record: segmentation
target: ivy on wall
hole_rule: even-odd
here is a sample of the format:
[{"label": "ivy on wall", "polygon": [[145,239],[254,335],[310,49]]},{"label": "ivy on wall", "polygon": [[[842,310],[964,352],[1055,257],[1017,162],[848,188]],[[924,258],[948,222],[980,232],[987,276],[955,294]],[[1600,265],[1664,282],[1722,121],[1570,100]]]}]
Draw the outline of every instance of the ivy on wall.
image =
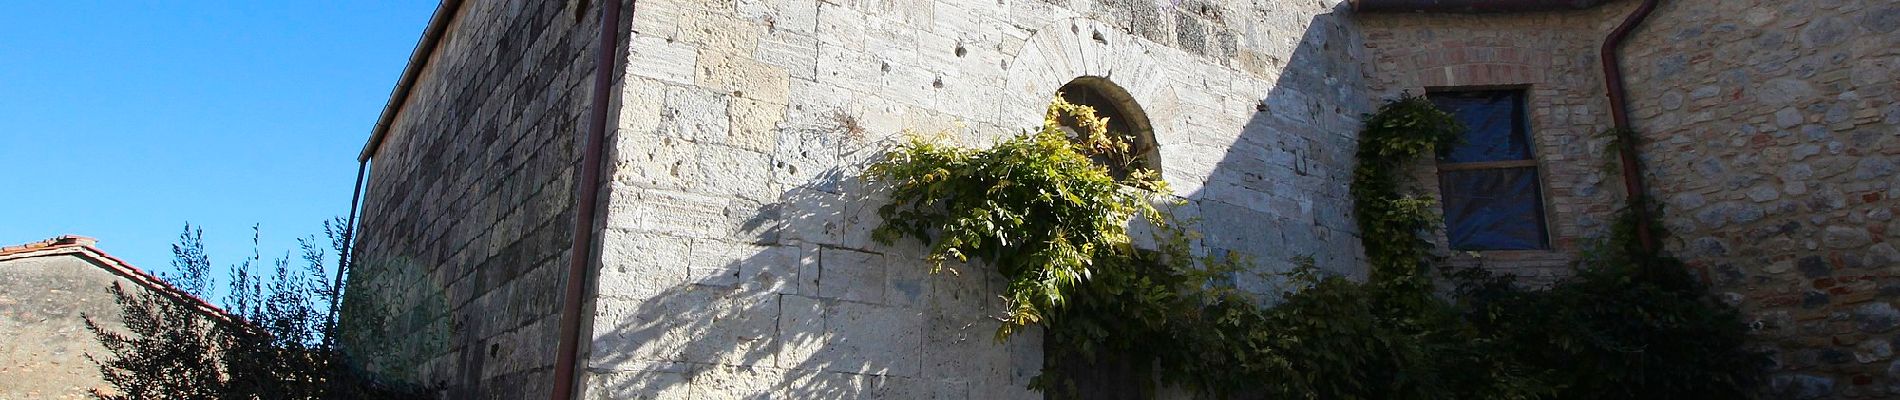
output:
[{"label": "ivy on wall", "polygon": [[[1576,276],[1547,290],[1525,290],[1478,270],[1434,272],[1435,259],[1425,235],[1438,225],[1436,201],[1404,192],[1404,166],[1456,138],[1461,126],[1422,98],[1409,96],[1388,102],[1366,119],[1351,191],[1372,274],[1366,283],[1324,274],[1308,258],[1279,278],[1286,288],[1272,305],[1221,282],[1251,265],[1245,258],[1230,254],[1196,256],[1190,243],[1197,235],[1169,211],[1180,204],[1154,172],[1138,170],[1119,181],[1092,160],[1127,160],[1128,141],[1106,133],[1106,121],[1089,108],[1054,100],[1040,130],[1009,138],[987,149],[967,149],[914,138],[869,167],[864,178],[891,186],[893,202],[878,210],[885,220],[873,237],[887,244],[906,239],[924,242],[935,271],[974,259],[997,269],[1008,281],[999,340],[1035,325],[1047,329],[1047,364],[1117,362],[1133,369],[1146,395],[1170,385],[1208,396],[1325,399],[1608,398],[1743,397],[1759,379],[1761,356],[1743,350],[1743,328],[1733,310],[1716,302],[1670,259],[1638,249],[1627,220],[1583,259]],[[1076,397],[1078,378],[1048,367],[1032,386],[1056,397]],[[1130,223],[1153,236],[1153,246],[1134,246]],[[1440,291],[1434,280],[1448,280],[1456,285]]]}]

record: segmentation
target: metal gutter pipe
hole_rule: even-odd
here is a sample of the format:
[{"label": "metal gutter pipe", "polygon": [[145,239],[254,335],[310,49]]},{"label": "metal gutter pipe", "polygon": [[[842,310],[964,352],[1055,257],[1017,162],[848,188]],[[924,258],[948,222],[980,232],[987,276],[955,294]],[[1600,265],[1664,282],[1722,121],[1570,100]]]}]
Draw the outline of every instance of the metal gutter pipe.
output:
[{"label": "metal gutter pipe", "polygon": [[1611,32],[1602,45],[1601,56],[1610,108],[1618,141],[1622,176],[1629,199],[1629,207],[1634,214],[1638,239],[1643,251],[1653,254],[1656,250],[1656,243],[1651,231],[1646,189],[1643,179],[1638,154],[1638,139],[1631,125],[1627,103],[1627,93],[1619,62],[1619,49],[1629,34],[1651,14],[1658,4],[1658,0],[1644,0],[1622,23]]},{"label": "metal gutter pipe", "polygon": [[[1627,89],[1620,69],[1619,49],[1631,32],[1653,12],[1660,0],[1644,0],[1603,42],[1600,55],[1612,117],[1618,142],[1618,150],[1625,189],[1629,196],[1629,206],[1636,219],[1637,238],[1644,251],[1653,253],[1658,247],[1650,229],[1649,206],[1638,155],[1637,138],[1631,125],[1627,103]],[[1352,10],[1362,13],[1395,13],[1418,12],[1443,13],[1491,13],[1578,10],[1594,7],[1607,2],[1607,0],[1350,0]]]},{"label": "metal gutter pipe", "polygon": [[337,269],[333,281],[331,291],[332,297],[326,319],[325,345],[335,345],[338,331],[338,315],[345,274],[352,261],[351,257],[355,243],[356,219],[361,202],[364,183],[368,165],[368,159],[359,160],[359,164],[346,225],[342,227],[344,246],[339,249]]},{"label": "metal gutter pipe", "polygon": [[574,400],[578,384],[579,344],[582,339],[582,308],[594,239],[595,208],[600,199],[600,185],[610,102],[618,51],[621,0],[606,0],[601,3],[600,33],[597,42],[597,56],[588,130],[585,138],[580,178],[577,183],[575,222],[563,297],[551,400]]}]

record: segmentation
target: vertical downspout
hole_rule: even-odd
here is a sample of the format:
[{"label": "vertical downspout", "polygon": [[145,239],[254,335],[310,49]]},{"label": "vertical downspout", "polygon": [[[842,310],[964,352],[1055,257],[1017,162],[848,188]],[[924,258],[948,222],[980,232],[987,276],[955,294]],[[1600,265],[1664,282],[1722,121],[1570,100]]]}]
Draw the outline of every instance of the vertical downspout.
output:
[{"label": "vertical downspout", "polygon": [[581,340],[582,306],[591,251],[594,241],[595,209],[600,197],[600,181],[612,85],[615,75],[621,0],[606,0],[602,2],[594,81],[588,130],[585,135],[580,178],[577,182],[576,210],[572,244],[569,251],[569,263],[565,283],[559,330],[559,340],[554,368],[552,400],[572,400],[576,394],[579,345]]},{"label": "vertical downspout", "polygon": [[1658,4],[1658,0],[1644,0],[1622,23],[1611,32],[1602,45],[1601,56],[1613,122],[1620,147],[1619,152],[1622,176],[1629,199],[1629,206],[1635,218],[1637,238],[1644,251],[1653,254],[1656,250],[1655,240],[1650,229],[1649,210],[1647,194],[1641,173],[1636,135],[1630,122],[1627,107],[1627,95],[1618,58],[1618,49],[1631,32],[1651,14]]},{"label": "vertical downspout", "polygon": [[355,242],[356,219],[362,196],[362,192],[367,169],[368,159],[360,159],[352,196],[352,199],[346,225],[342,227],[344,246],[339,249],[337,269],[331,289],[332,298],[326,319],[325,345],[335,345],[338,327],[337,317],[339,310],[341,292],[346,271],[352,260],[351,256]]}]

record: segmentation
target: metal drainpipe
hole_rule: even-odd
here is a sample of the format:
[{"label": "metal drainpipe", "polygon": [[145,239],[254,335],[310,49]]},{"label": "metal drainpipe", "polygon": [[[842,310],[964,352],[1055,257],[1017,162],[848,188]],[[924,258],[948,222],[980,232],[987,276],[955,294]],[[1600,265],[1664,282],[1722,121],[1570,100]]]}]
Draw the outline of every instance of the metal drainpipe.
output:
[{"label": "metal drainpipe", "polygon": [[579,344],[581,340],[582,305],[584,301],[587,273],[594,236],[595,209],[600,197],[600,182],[610,101],[619,36],[620,0],[606,0],[602,2],[595,72],[588,131],[585,138],[580,179],[577,183],[576,209],[572,245],[569,251],[569,262],[561,312],[559,340],[554,368],[552,400],[569,400],[574,399],[578,382]]},{"label": "metal drainpipe", "polygon": [[1658,0],[1644,0],[1605,40],[1602,46],[1601,55],[1611,113],[1620,145],[1619,154],[1625,189],[1629,196],[1629,206],[1636,219],[1637,236],[1644,252],[1656,252],[1655,238],[1651,234],[1646,190],[1641,173],[1636,134],[1631,126],[1627,108],[1627,94],[1619,63],[1619,48],[1628,35],[1650,15],[1658,4]]},{"label": "metal drainpipe", "polygon": [[[1619,63],[1619,49],[1628,35],[1653,12],[1660,0],[1644,0],[1624,21],[1611,32],[1602,45],[1600,58],[1605,77],[1611,112],[1619,143],[1619,155],[1625,189],[1629,196],[1629,206],[1636,219],[1637,238],[1643,250],[1652,253],[1656,251],[1657,245],[1650,228],[1648,199],[1637,154],[1637,138],[1631,126],[1627,108],[1627,94]],[[1591,8],[1606,1],[1600,0],[1351,0],[1351,6],[1357,12],[1372,13],[1424,12],[1469,13],[1549,11]]]},{"label": "metal drainpipe", "polygon": [[338,331],[338,317],[341,293],[347,268],[351,264],[356,230],[356,219],[361,199],[363,187],[367,169],[368,159],[360,159],[350,208],[343,235],[344,245],[339,251],[337,269],[331,289],[332,298],[326,320],[325,345],[335,345]]}]

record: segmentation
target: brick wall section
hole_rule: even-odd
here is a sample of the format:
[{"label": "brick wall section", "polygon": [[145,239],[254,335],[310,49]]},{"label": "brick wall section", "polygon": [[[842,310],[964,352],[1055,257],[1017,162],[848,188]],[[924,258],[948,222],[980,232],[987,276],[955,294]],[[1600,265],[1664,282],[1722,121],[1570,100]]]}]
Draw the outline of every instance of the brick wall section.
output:
[{"label": "brick wall section", "polygon": [[1652,22],[1635,34],[1625,54],[1637,129],[1650,141],[1642,148],[1654,191],[1668,208],[1666,224],[1676,235],[1667,247],[1709,275],[1716,289],[1746,310],[1758,341],[1776,354],[1775,398],[1887,398],[1900,395],[1900,362],[1892,359],[1900,316],[1892,302],[1900,299],[1900,251],[1895,251],[1900,169],[1900,6],[1890,1],[1665,1]]},{"label": "brick wall section", "polygon": [[[1551,249],[1546,251],[1516,251],[1452,252],[1444,247],[1444,231],[1437,232],[1436,241],[1455,266],[1479,266],[1519,276],[1522,282],[1541,286],[1566,276],[1576,253],[1604,231],[1613,211],[1620,207],[1622,187],[1618,175],[1605,169],[1608,139],[1600,134],[1611,127],[1597,47],[1634,2],[1624,2],[1582,11],[1512,14],[1463,15],[1443,14],[1381,14],[1359,15],[1373,63],[1367,81],[1384,98],[1397,98],[1402,91],[1417,95],[1433,89],[1472,88],[1520,88],[1526,90],[1532,142],[1542,184]],[[1437,169],[1428,158],[1412,169],[1416,173],[1417,191],[1439,199]]]},{"label": "brick wall section", "polygon": [[375,292],[398,305],[388,336],[366,340],[401,342],[397,354],[358,354],[372,369],[392,374],[392,378],[445,387],[447,398],[528,398],[548,394],[564,276],[572,233],[575,166],[591,90],[599,1],[465,1],[374,156],[362,218],[351,288]]},{"label": "brick wall section", "polygon": [[[1127,90],[1154,124],[1164,176],[1191,204],[1182,212],[1205,217],[1202,251],[1252,256],[1266,273],[1285,268],[1293,255],[1311,255],[1340,274],[1365,274],[1346,194],[1359,116],[1371,102],[1359,82],[1362,48],[1351,24],[1331,12],[1336,2],[1271,1],[1236,6],[1233,2],[908,0],[870,2],[642,0],[633,18],[629,60],[619,89],[614,176],[601,257],[588,368],[588,398],[1037,398],[1023,387],[1042,368],[1040,335],[1032,331],[1001,343],[992,340],[1002,279],[984,266],[953,266],[959,273],[928,276],[919,245],[875,245],[868,237],[883,199],[855,177],[863,164],[898,142],[906,129],[978,146],[1035,126],[1055,89],[1079,76],[1104,76]],[[1239,283],[1264,293],[1274,288],[1249,274]]]}]

